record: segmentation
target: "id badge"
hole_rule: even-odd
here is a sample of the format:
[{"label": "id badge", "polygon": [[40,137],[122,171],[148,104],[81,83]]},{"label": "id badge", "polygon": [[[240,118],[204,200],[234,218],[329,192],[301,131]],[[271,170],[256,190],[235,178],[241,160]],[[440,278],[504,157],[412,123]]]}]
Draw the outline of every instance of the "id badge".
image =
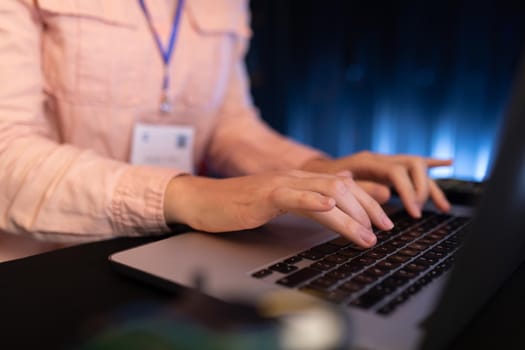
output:
[{"label": "id badge", "polygon": [[131,152],[130,163],[137,165],[144,165],[178,169],[190,173],[194,173],[193,160],[194,128],[190,126],[158,125],[141,123],[137,123],[134,128]]}]

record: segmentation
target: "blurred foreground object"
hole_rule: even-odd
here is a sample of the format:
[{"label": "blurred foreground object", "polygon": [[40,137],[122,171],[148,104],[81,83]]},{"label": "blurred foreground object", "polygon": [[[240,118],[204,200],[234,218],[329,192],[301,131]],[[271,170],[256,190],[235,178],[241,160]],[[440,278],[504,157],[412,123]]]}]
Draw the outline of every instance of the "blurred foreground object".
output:
[{"label": "blurred foreground object", "polygon": [[285,350],[331,350],[348,349],[349,331],[349,323],[345,315],[335,307],[308,296],[301,297],[286,291],[277,293],[266,298],[256,305],[241,302],[235,303],[227,303],[207,297],[195,290],[181,296],[180,300],[168,305],[140,304],[129,305],[106,318],[101,329],[94,332],[78,349],[86,350],[109,349],[121,349],[132,350],[136,349],[233,350],[264,350],[268,349]]}]

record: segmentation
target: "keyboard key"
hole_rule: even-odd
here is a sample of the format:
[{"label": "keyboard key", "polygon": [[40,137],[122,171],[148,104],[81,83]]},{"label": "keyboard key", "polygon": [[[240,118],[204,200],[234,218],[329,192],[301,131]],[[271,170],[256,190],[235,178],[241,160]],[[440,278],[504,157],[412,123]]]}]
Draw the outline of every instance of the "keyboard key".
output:
[{"label": "keyboard key", "polygon": [[390,271],[400,265],[400,263],[395,263],[391,261],[387,260],[383,260],[374,265],[385,270]]},{"label": "keyboard key", "polygon": [[405,302],[411,296],[406,293],[402,293],[398,295],[391,301],[391,303],[396,305],[397,306]]},{"label": "keyboard key", "polygon": [[400,248],[406,245],[406,242],[403,241],[397,238],[390,241],[385,245],[390,246],[393,248]]},{"label": "keyboard key", "polygon": [[371,307],[377,303],[384,298],[385,294],[372,290],[370,290],[361,295],[355,299],[351,301],[349,305],[354,306],[361,308],[367,309]]},{"label": "keyboard key", "polygon": [[416,283],[415,283],[411,285],[405,290],[404,290],[402,294],[406,295],[411,296],[417,293],[421,288],[421,286]]},{"label": "keyboard key", "polygon": [[411,229],[404,233],[404,235],[408,235],[414,238],[414,239],[419,237],[422,236],[422,235],[424,231],[421,230]]},{"label": "keyboard key", "polygon": [[351,280],[340,285],[338,288],[339,289],[343,290],[350,293],[354,293],[358,291],[359,291],[365,287],[365,284],[359,283],[355,281]]},{"label": "keyboard key", "polygon": [[316,262],[309,266],[311,267],[311,268],[322,271],[327,271],[331,269],[335,266],[335,264],[329,262],[325,260],[319,261]]},{"label": "keyboard key", "polygon": [[382,251],[374,249],[375,250],[372,250],[363,254],[363,257],[365,257],[375,260],[377,260],[382,258],[387,254],[383,251]]},{"label": "keyboard key", "polygon": [[414,273],[418,274],[427,269],[427,266],[422,265],[415,263],[417,262],[412,262],[403,267],[408,271],[414,272]]},{"label": "keyboard key", "polygon": [[263,278],[272,274],[272,271],[268,269],[262,269],[252,274],[252,277],[259,278]]},{"label": "keyboard key", "polygon": [[431,264],[433,264],[440,260],[440,259],[444,257],[443,254],[437,254],[434,252],[430,251],[421,256],[428,260]]},{"label": "keyboard key", "polygon": [[338,265],[348,261],[349,258],[343,255],[337,254],[338,253],[331,255],[328,256],[323,260]]},{"label": "keyboard key", "polygon": [[416,243],[411,243],[407,248],[413,249],[418,251],[422,251],[426,249],[427,249],[428,245],[423,243],[415,242]]},{"label": "keyboard key", "polygon": [[446,242],[449,242],[458,245],[462,242],[461,241],[460,237],[456,234],[453,235],[447,238]]},{"label": "keyboard key", "polygon": [[338,269],[339,271],[339,269],[347,271],[353,273],[357,272],[363,269],[363,266],[359,264],[354,264],[353,261],[352,262],[346,263],[340,266]]},{"label": "keyboard key", "polygon": [[448,251],[450,251],[454,250],[457,246],[458,244],[447,240],[445,241],[440,243],[440,245],[444,246]]},{"label": "keyboard key", "polygon": [[393,275],[393,277],[401,279],[409,280],[415,278],[417,275],[417,273],[403,269],[396,271]]},{"label": "keyboard key", "polygon": [[268,267],[272,270],[282,273],[286,274],[289,273],[298,269],[299,268],[295,266],[282,263],[278,263]]},{"label": "keyboard key", "polygon": [[413,261],[415,263],[422,266],[428,267],[432,265],[432,264],[436,262],[431,260],[425,257],[426,256],[422,256]]},{"label": "keyboard key", "polygon": [[[437,214],[434,212],[426,210],[423,210],[422,213],[422,219],[430,218],[435,217],[441,214]],[[448,214],[444,214],[442,215],[446,215]]]},{"label": "keyboard key", "polygon": [[344,237],[340,236],[326,243],[337,246],[343,248],[341,247],[345,247],[353,243],[352,242],[352,241]]},{"label": "keyboard key", "polygon": [[320,271],[306,267],[280,279],[277,282],[278,284],[289,287],[295,287],[321,274],[321,271]]},{"label": "keyboard key", "polygon": [[322,276],[310,282],[307,287],[312,287],[315,289],[327,290],[334,286],[337,282],[337,280],[329,278],[325,276]]},{"label": "keyboard key", "polygon": [[373,266],[365,270],[363,273],[364,274],[368,276],[375,277],[381,277],[388,273],[389,271],[381,268],[376,265]]},{"label": "keyboard key", "polygon": [[407,262],[410,258],[411,257],[400,255],[392,255],[387,258],[387,261],[391,262],[394,264],[401,264]]},{"label": "keyboard key", "polygon": [[441,244],[435,245],[437,246],[432,247],[431,251],[435,252],[436,253],[441,253],[445,254],[451,251],[453,249],[448,248],[445,246]]},{"label": "keyboard key", "polygon": [[331,271],[326,274],[327,277],[339,280],[343,280],[351,276],[352,274],[353,273],[343,269],[338,269]]},{"label": "keyboard key", "polygon": [[338,254],[345,256],[349,258],[353,258],[358,256],[359,255],[364,251],[353,248],[346,248],[338,252]]},{"label": "keyboard key", "polygon": [[381,242],[391,237],[390,233],[385,231],[380,231],[376,233],[376,237],[378,242]]},{"label": "keyboard key", "polygon": [[310,249],[312,251],[326,255],[329,254],[331,254],[339,250],[341,248],[338,246],[327,243],[323,243],[323,244],[318,245]]},{"label": "keyboard key", "polygon": [[389,277],[388,277],[384,280],[381,283],[388,287],[395,289],[402,286],[409,281],[407,280],[409,279],[402,278],[398,278],[395,276],[391,276]]},{"label": "keyboard key", "polygon": [[423,275],[423,276],[418,279],[417,279],[415,283],[421,286],[424,286],[428,284],[432,279],[431,277],[427,275]]},{"label": "keyboard key", "polygon": [[359,265],[364,267],[372,264],[376,262],[376,259],[371,258],[364,256],[360,256],[352,261],[351,263]]},{"label": "keyboard key", "polygon": [[448,263],[443,263],[439,264],[436,268],[436,269],[441,271],[444,272],[451,268],[452,264]]},{"label": "keyboard key", "polygon": [[435,242],[437,242],[444,238],[447,234],[448,232],[444,231],[437,231],[429,234],[425,236],[427,238]]},{"label": "keyboard key", "polygon": [[356,282],[361,284],[368,285],[376,281],[377,279],[377,277],[369,275],[366,275],[362,273],[352,278],[352,281]]},{"label": "keyboard key", "polygon": [[395,238],[399,240],[399,241],[407,243],[413,241],[414,239],[415,238],[411,235],[404,233],[397,238]]},{"label": "keyboard key", "polygon": [[439,239],[441,239],[445,237],[450,234],[450,231],[447,230],[443,228],[439,228],[435,230],[428,236],[430,236],[431,235],[438,238]]},{"label": "keyboard key", "polygon": [[299,257],[305,258],[311,260],[319,260],[323,258],[326,254],[324,254],[310,250],[298,254],[301,256]]},{"label": "keyboard key", "polygon": [[303,258],[299,256],[293,256],[283,261],[283,263],[292,265],[303,260]]},{"label": "keyboard key", "polygon": [[399,250],[398,254],[410,257],[414,257],[416,256],[421,252],[419,251],[414,249],[408,248],[404,248],[400,250]]},{"label": "keyboard key", "polygon": [[385,255],[385,256],[393,252],[391,251],[393,250],[387,249],[389,248],[382,245],[375,248],[374,247],[374,251],[378,252]]},{"label": "keyboard key", "polygon": [[424,237],[420,239],[419,238],[418,243],[427,245],[428,246],[432,245],[437,242],[436,240],[425,237]]},{"label": "keyboard key", "polygon": [[434,279],[435,278],[439,277],[443,272],[444,271],[439,269],[433,268],[435,269],[430,270],[428,273],[429,276]]},{"label": "keyboard key", "polygon": [[370,291],[376,294],[380,294],[384,296],[383,297],[388,295],[394,292],[397,288],[396,288],[384,283],[381,283],[371,288]]}]

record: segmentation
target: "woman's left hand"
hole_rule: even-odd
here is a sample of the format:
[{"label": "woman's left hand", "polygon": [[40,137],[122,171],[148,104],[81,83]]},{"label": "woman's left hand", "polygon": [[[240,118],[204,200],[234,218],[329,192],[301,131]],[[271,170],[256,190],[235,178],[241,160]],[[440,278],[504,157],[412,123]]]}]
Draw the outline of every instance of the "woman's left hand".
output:
[{"label": "woman's left hand", "polygon": [[421,210],[427,199],[431,198],[437,208],[445,212],[450,211],[450,204],[441,189],[428,175],[428,168],[451,165],[453,160],[444,160],[408,155],[385,155],[364,151],[345,157],[336,159],[318,158],[307,161],[300,169],[308,171],[337,174],[342,171],[351,171],[355,180],[373,197],[379,202],[386,202],[390,196],[390,187],[394,187],[406,209],[410,215],[417,218],[421,217]]}]

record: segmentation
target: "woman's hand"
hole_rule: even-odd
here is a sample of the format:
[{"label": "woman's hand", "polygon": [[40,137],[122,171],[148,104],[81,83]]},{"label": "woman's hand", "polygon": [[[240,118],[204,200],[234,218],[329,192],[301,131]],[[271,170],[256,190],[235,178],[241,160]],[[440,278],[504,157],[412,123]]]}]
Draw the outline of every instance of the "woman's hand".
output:
[{"label": "woman's hand", "polygon": [[357,182],[364,181],[362,188],[380,202],[386,201],[390,195],[389,187],[393,186],[410,215],[417,218],[421,216],[421,209],[430,196],[437,208],[445,212],[450,209],[450,204],[441,190],[433,180],[429,178],[427,172],[429,168],[440,166],[448,166],[452,164],[452,160],[442,160],[406,155],[382,155],[364,151],[350,156],[337,159],[314,159],[303,165],[302,170],[325,173],[333,173],[344,170],[350,170]]},{"label": "woman's hand", "polygon": [[376,238],[372,231],[372,224],[383,230],[391,229],[394,225],[377,202],[355,183],[348,171],[333,175],[294,170],[223,179],[215,179],[192,176],[178,176],[171,180],[165,195],[164,213],[168,223],[184,223],[196,229],[211,232],[220,232],[255,228],[284,213],[292,213],[310,218],[347,237],[362,247],[370,247],[376,243]]}]

